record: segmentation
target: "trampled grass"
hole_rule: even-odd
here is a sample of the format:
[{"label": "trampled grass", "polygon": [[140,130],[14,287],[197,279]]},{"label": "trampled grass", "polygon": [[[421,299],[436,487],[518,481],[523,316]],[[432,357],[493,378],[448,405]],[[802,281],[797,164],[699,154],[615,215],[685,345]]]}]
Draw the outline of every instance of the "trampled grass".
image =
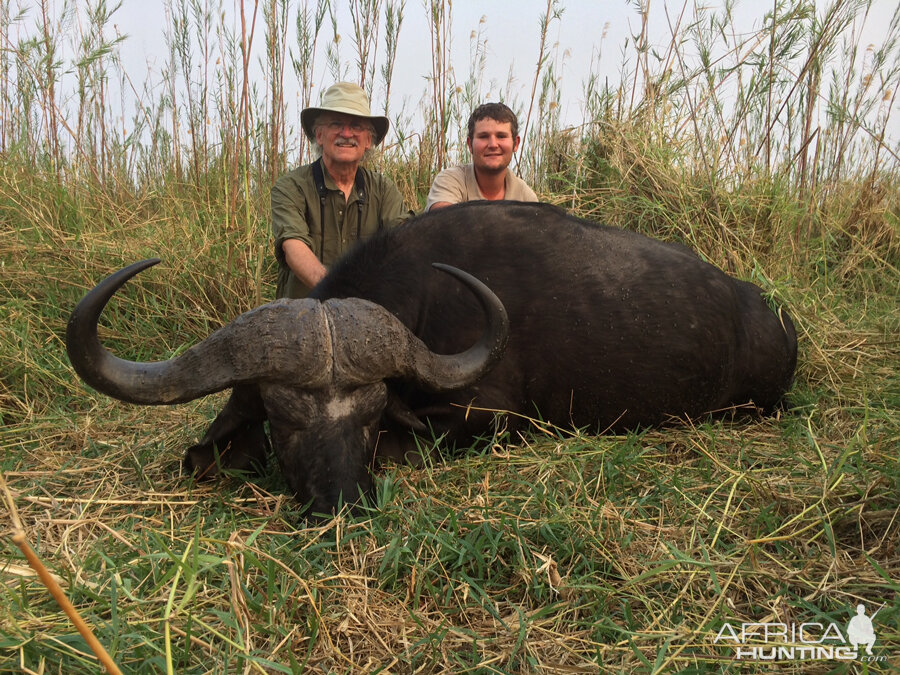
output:
[{"label": "trampled grass", "polygon": [[[400,467],[380,475],[373,513],[309,527],[276,476],[256,484],[230,478],[215,486],[193,486],[178,470],[177,457],[192,437],[190,426],[208,410],[117,410],[120,406],[100,401],[90,413],[48,423],[59,435],[18,451],[29,470],[6,469],[22,516],[37,547],[125,672],[158,672],[170,662],[176,672],[300,672],[304,666],[326,672],[561,672],[607,670],[740,670],[731,643],[713,644],[723,622],[835,622],[843,629],[858,601],[879,608],[879,655],[896,650],[897,445],[900,433],[893,410],[805,407],[768,421],[728,422],[603,438],[538,433],[526,442],[499,438],[463,458],[418,471]],[[7,544],[6,661],[36,667],[43,660],[60,672],[92,672],[95,666],[67,621]],[[870,672],[888,672],[881,661]]]},{"label": "trampled grass", "polygon": [[[467,452],[420,469],[390,467],[380,471],[369,511],[308,522],[275,469],[258,478],[230,476],[212,484],[195,484],[181,469],[180,459],[222,404],[222,394],[179,406],[153,408],[124,405],[86,388],[68,366],[63,339],[68,313],[87,288],[125,264],[157,255],[163,262],[123,288],[102,318],[104,343],[124,358],[161,359],[184,350],[244,310],[272,297],[273,265],[267,234],[267,180],[283,159],[255,135],[244,158],[182,142],[181,167],[159,130],[142,149],[108,141],[104,157],[66,152],[51,139],[6,117],[0,165],[0,467],[30,543],[124,673],[345,673],[894,672],[900,663],[900,195],[895,148],[879,143],[860,110],[896,89],[896,43],[883,57],[880,91],[844,88],[843,115],[818,135],[808,124],[801,94],[824,95],[811,66],[786,83],[765,58],[745,92],[748,111],[722,120],[714,79],[731,70],[677,68],[664,80],[641,58],[630,75],[657,85],[598,96],[591,123],[577,130],[554,129],[538,108],[541,196],[580,215],[689,245],[712,262],[756,283],[789,311],[799,329],[800,357],[796,381],[785,408],[773,417],[717,417],[619,436],[594,436],[534,423],[530,435],[488,437]],[[5,519],[0,560],[0,671],[71,674],[100,672],[99,663],[8,536],[12,519]],[[805,628],[802,637],[834,649],[860,602],[875,621],[874,657],[845,660],[800,650],[774,663],[738,652],[763,647],[763,623],[773,631]],[[415,154],[408,145],[377,159],[415,202],[428,187],[436,130],[430,125]],[[787,98],[791,118],[765,108],[759,77]],[[770,24],[778,40],[798,40],[787,28],[816,27],[793,13]],[[241,122],[222,116],[221,138],[241,137]],[[0,77],[8,102],[28,93]],[[3,32],[5,54],[27,56]],[[713,98],[706,115],[697,108],[700,89]],[[668,63],[683,56],[673,40]],[[864,75],[851,70],[846,82],[862,82]],[[459,101],[443,100],[449,118]],[[147,106],[149,120],[166,111]]]}]

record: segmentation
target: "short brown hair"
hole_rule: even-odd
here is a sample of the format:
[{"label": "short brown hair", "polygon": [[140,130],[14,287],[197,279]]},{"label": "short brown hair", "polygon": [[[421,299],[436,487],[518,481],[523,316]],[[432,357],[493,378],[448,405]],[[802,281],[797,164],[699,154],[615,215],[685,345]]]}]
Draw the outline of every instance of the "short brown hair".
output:
[{"label": "short brown hair", "polygon": [[500,123],[510,123],[512,135],[514,137],[518,136],[518,123],[516,115],[509,107],[502,103],[485,103],[478,106],[471,114],[468,123],[468,136],[469,140],[474,139],[475,126],[476,122],[486,118],[488,118]]}]

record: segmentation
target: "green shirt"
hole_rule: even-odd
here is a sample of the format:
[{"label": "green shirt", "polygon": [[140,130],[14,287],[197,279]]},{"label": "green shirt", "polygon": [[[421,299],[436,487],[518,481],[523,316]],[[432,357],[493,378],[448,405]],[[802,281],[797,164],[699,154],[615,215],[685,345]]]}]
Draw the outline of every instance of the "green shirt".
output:
[{"label": "green shirt", "polygon": [[324,228],[322,221],[322,207],[313,177],[312,165],[303,165],[280,177],[273,186],[271,192],[272,225],[276,258],[280,264],[276,297],[304,298],[309,290],[292,272],[286,263],[282,243],[287,239],[297,239],[305,243],[327,268],[358,240],[369,236],[382,229],[396,226],[410,215],[395,184],[383,175],[362,167],[366,194],[361,210],[355,184],[348,200],[327,172],[323,172],[326,190],[324,209]]}]

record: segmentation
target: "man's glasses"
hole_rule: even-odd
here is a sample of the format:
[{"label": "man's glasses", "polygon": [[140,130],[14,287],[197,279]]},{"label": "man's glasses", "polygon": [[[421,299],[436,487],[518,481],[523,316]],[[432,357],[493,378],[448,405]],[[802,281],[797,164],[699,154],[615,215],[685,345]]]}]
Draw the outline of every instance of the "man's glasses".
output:
[{"label": "man's glasses", "polygon": [[354,135],[358,135],[364,132],[368,132],[372,133],[374,130],[372,126],[363,122],[347,122],[332,120],[332,121],[324,123],[325,128],[334,133],[342,132],[347,127]]}]

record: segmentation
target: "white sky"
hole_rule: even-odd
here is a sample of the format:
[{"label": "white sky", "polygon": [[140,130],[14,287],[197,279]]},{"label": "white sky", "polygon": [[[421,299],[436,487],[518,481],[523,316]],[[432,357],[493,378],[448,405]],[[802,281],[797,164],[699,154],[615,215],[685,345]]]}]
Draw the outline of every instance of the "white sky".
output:
[{"label": "white sky", "polygon": [[[488,64],[484,79],[484,101],[499,98],[506,90],[509,73],[513,72],[512,103],[525,107],[530,99],[539,46],[539,19],[546,12],[547,0],[458,0],[452,3],[452,62],[458,81],[464,81],[469,73],[470,34],[480,29],[487,38]],[[560,20],[552,22],[548,37],[561,66],[562,122],[576,124],[582,121],[584,79],[592,69],[615,85],[620,77],[623,49],[634,67],[635,50],[624,49],[627,38],[640,31],[640,17],[633,4],[620,0],[560,0],[564,11]],[[391,111],[395,113],[404,105],[407,112],[418,110],[427,86],[431,60],[426,0],[407,0],[395,67]],[[116,29],[130,36],[120,50],[128,73],[139,81],[148,68],[156,80],[166,61],[164,37],[167,22],[164,1],[125,0],[113,19]],[[670,39],[669,19],[674,23],[685,5],[682,0],[650,0],[651,41],[664,49]],[[867,23],[855,29],[863,31],[863,45],[882,42],[897,0],[875,0]],[[761,24],[764,13],[772,8],[772,2],[738,2],[736,23],[748,32]],[[341,7],[338,29],[342,36],[340,51],[343,61],[353,60],[352,30],[346,0],[334,0]],[[327,71],[323,50],[332,33],[326,18],[315,67],[320,91],[334,81]],[[263,45],[262,12],[260,8],[254,49],[259,55]],[[383,93],[379,79],[374,92],[373,108],[383,108]],[[900,110],[894,110],[891,135],[900,139]],[[225,13],[237,16],[238,0],[225,0]],[[290,0],[291,26],[303,0]],[[252,14],[253,2],[245,0],[245,13]],[[696,5],[687,3],[686,22]],[[707,6],[721,4],[713,0]]]},{"label": "white sky", "polygon": [[[505,90],[510,68],[515,72],[514,83],[521,101],[529,98],[539,50],[539,19],[546,11],[546,0],[456,0],[452,6],[452,64],[460,81],[466,78],[469,67],[470,34],[481,27],[487,39],[488,61],[484,84],[496,83],[496,87],[484,93],[489,97]],[[609,50],[609,65],[617,64],[621,45],[627,33],[629,21],[639,23],[636,12],[621,1],[576,0],[561,3],[565,9],[561,20],[551,23],[550,40],[560,45],[559,53],[568,50],[564,71],[566,89],[571,89],[571,98],[565,104],[579,113],[577,96],[582,90],[582,74],[589,71],[592,59],[600,47],[604,23],[614,24],[619,44],[613,45],[610,37],[603,44],[604,51]],[[141,74],[150,70],[158,76],[167,59],[164,38],[167,22],[163,1],[123,0],[122,6],[112,19],[119,33],[130,36],[120,49],[126,72]],[[426,89],[431,64],[428,16],[423,0],[406,0],[393,83],[392,109],[407,99],[410,107],[415,108]],[[346,0],[334,0],[341,8],[338,16],[342,59],[349,62],[353,59],[352,30]],[[320,37],[320,47],[316,62],[316,72],[323,91],[333,80],[324,60],[324,44],[332,37],[327,18]],[[263,44],[262,13],[260,8],[255,51]],[[379,79],[372,107],[383,106]],[[225,0],[226,13],[237,16],[236,2]],[[296,9],[304,0],[291,0],[291,24],[295,22]],[[249,18],[253,2],[245,1],[245,11]],[[350,79],[355,79],[356,71],[351,69]],[[617,73],[617,67],[610,70],[610,75]],[[313,7],[316,0],[307,0]]]},{"label": "white sky", "polygon": [[[452,3],[452,64],[458,81],[463,82],[469,73],[470,33],[481,29],[487,40],[488,55],[482,100],[506,99],[523,117],[530,97],[539,48],[539,18],[545,14],[548,0],[457,0]],[[630,35],[640,32],[641,19],[633,3],[622,0],[559,0],[564,10],[560,20],[552,22],[548,37],[560,71],[561,117],[566,125],[583,122],[584,81],[591,70],[608,79],[611,86],[618,85],[624,49],[629,60],[629,68],[634,68],[635,49],[624,47]],[[139,90],[148,81],[161,86],[161,75],[167,59],[165,36],[168,23],[165,0],[122,0],[122,6],[114,13],[111,23],[119,33],[129,36],[119,48],[125,71]],[[390,111],[392,115],[403,109],[408,114],[417,114],[426,93],[431,60],[426,0],[406,0],[404,22],[400,35]],[[685,5],[683,0],[650,0],[650,41],[664,51],[670,40],[669,19],[674,23]],[[882,43],[897,0],[874,0],[870,16],[863,30],[863,50],[869,42]],[[759,27],[765,12],[771,10],[772,0],[738,2],[736,23],[747,32]],[[331,27],[325,19],[315,64],[317,84],[313,99],[334,80],[327,69],[323,50],[331,35]],[[331,0],[340,7],[341,59],[351,63],[354,55],[347,0]],[[23,7],[30,15],[26,22],[33,26],[40,16],[36,0],[12,0],[13,7]],[[261,5],[269,0],[261,0],[254,44],[255,62],[265,46]],[[889,137],[900,141],[900,109],[893,109]],[[226,20],[237,22],[239,0],[224,0]],[[383,92],[379,78],[373,96],[373,109],[383,110]],[[304,0],[291,0],[289,25],[294,26],[297,9]],[[698,0],[688,0],[686,16],[689,21]],[[244,0],[245,13],[252,15],[254,0]],[[513,76],[510,96],[505,96],[510,72]],[[47,0],[58,9],[66,0]],[[286,81],[289,88],[295,81],[289,69]],[[721,5],[720,0],[708,0],[707,6]],[[192,0],[213,5],[217,0]],[[355,70],[350,70],[349,79],[356,79]],[[69,0],[81,7],[84,0]],[[297,110],[289,110],[289,116],[296,117]],[[305,0],[313,7],[317,0]],[[88,0],[90,6],[100,0]]]}]

